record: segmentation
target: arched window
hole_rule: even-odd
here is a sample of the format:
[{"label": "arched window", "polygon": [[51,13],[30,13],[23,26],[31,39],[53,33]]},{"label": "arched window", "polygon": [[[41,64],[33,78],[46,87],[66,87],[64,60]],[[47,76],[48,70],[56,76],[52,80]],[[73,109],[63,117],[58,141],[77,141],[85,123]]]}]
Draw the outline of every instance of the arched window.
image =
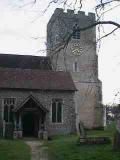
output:
[{"label": "arched window", "polygon": [[62,121],[62,107],[63,103],[62,99],[53,99],[52,102],[52,122],[55,123],[61,123]]},{"label": "arched window", "polygon": [[76,39],[80,39],[80,29],[78,25],[76,23],[73,28],[73,33],[72,38]]},{"label": "arched window", "polygon": [[13,122],[13,111],[12,110],[15,106],[15,98],[4,98],[4,118],[5,122]]}]

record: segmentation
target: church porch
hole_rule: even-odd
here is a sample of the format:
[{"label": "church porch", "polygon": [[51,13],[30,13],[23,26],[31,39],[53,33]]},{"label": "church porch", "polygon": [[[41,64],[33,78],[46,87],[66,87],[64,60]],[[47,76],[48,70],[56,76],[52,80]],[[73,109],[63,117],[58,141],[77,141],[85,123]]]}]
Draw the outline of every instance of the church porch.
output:
[{"label": "church porch", "polygon": [[37,100],[32,96],[30,96],[18,107],[14,109],[14,129],[13,136],[16,140],[16,138],[29,137],[34,137],[41,138],[41,139],[45,136],[43,135],[47,135],[46,126],[46,115],[48,111],[47,109],[42,106],[38,100]]}]

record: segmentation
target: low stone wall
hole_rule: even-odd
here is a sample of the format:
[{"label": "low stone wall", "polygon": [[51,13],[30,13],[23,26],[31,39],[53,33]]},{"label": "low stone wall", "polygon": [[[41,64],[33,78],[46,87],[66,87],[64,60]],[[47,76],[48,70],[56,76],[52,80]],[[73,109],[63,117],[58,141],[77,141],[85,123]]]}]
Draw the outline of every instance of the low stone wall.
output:
[{"label": "low stone wall", "polygon": [[6,139],[12,139],[13,137],[13,124],[9,122],[5,123],[5,127],[4,125],[5,129],[4,136]]}]

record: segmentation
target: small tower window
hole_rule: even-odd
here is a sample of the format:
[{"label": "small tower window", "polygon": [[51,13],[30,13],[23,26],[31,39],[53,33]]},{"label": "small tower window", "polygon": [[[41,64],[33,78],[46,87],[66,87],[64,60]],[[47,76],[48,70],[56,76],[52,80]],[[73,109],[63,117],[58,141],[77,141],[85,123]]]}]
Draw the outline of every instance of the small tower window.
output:
[{"label": "small tower window", "polygon": [[76,39],[80,39],[80,29],[78,25],[76,23],[75,26],[73,28],[73,33],[72,38]]},{"label": "small tower window", "polygon": [[79,70],[78,62],[74,62],[73,65],[73,70],[74,72],[78,72]]}]

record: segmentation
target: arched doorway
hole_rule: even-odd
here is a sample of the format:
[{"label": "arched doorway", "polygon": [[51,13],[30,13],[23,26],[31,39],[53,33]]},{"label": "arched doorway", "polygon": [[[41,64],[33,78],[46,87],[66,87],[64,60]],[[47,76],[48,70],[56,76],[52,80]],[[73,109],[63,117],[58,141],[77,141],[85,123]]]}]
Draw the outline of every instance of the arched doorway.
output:
[{"label": "arched doorway", "polygon": [[35,114],[31,112],[26,113],[24,114],[22,119],[23,129],[23,136],[26,136],[29,137],[27,136],[34,137],[32,136],[37,137],[38,136],[39,122],[38,116]]}]

